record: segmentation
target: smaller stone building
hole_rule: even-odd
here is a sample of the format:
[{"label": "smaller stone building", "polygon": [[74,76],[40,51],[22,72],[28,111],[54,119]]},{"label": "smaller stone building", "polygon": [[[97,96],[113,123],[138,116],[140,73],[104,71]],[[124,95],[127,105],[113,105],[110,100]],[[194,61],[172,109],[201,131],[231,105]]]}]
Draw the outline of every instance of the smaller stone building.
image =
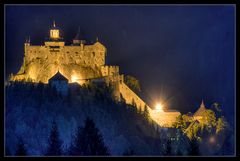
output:
[{"label": "smaller stone building", "polygon": [[48,80],[49,85],[57,90],[57,92],[58,92],[62,95],[66,96],[68,92],[68,79],[65,77],[58,71],[55,75]]},{"label": "smaller stone building", "polygon": [[203,99],[202,102],[199,108],[194,114],[193,116],[194,120],[196,120],[200,121],[202,119],[204,112],[205,114],[206,108],[204,104]]}]

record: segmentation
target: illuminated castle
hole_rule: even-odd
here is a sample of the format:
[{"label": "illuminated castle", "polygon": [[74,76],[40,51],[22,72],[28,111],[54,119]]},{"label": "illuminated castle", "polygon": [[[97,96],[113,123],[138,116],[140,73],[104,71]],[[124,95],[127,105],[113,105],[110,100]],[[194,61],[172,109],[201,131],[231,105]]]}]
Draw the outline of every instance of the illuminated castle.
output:
[{"label": "illuminated castle", "polygon": [[124,75],[119,75],[119,66],[109,66],[105,65],[105,59],[107,51],[104,45],[97,40],[94,44],[87,45],[85,40],[81,36],[79,31],[70,46],[66,46],[61,35],[59,28],[56,27],[54,22],[50,32],[50,36],[48,40],[44,42],[44,46],[39,46],[31,45],[29,40],[26,41],[24,45],[24,58],[23,63],[19,71],[16,75],[11,75],[10,80],[13,81],[26,81],[36,82],[48,83],[49,79],[53,77],[58,72],[62,74],[68,81],[70,83],[76,82],[80,84],[80,85],[90,81],[95,82],[102,81],[113,86],[114,88],[114,93],[116,100],[120,101],[123,97],[127,104],[131,104],[134,102],[139,110],[143,111],[145,104],[149,110],[150,116],[160,125],[171,126],[171,124],[180,113],[178,112],[166,112],[155,110],[151,108],[127,86],[124,82]]}]

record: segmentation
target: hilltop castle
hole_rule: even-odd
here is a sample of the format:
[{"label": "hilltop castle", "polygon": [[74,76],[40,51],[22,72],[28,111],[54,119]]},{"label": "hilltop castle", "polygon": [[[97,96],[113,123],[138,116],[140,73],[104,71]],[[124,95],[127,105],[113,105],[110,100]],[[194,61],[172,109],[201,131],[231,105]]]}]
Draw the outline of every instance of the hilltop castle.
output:
[{"label": "hilltop castle", "polygon": [[96,82],[105,82],[109,85],[112,85],[114,88],[114,93],[116,100],[121,101],[121,97],[125,100],[127,104],[135,104],[139,110],[143,111],[145,105],[149,109],[149,113],[152,118],[158,125],[165,126],[171,126],[172,123],[180,113],[176,111],[172,112],[157,111],[151,108],[134,92],[124,83],[124,75],[119,75],[119,66],[109,66],[105,65],[105,59],[107,51],[104,45],[97,40],[94,44],[87,45],[85,40],[81,36],[80,31],[78,32],[71,45],[66,46],[64,41],[60,34],[60,30],[56,26],[54,22],[50,32],[49,39],[45,41],[43,46],[39,46],[31,45],[29,39],[25,42],[24,47],[24,58],[23,63],[19,71],[16,75],[11,75],[10,80],[13,81],[26,81],[48,83],[49,80],[57,73],[57,74],[61,73],[68,81],[66,82],[71,83],[76,82],[81,85],[89,81]]}]

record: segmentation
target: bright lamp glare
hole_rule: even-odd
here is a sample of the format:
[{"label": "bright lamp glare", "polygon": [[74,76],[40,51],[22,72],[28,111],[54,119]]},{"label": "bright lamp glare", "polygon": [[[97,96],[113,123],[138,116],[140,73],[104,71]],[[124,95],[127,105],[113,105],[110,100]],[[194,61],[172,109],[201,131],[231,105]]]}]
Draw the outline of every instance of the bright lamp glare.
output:
[{"label": "bright lamp glare", "polygon": [[210,142],[211,143],[215,143],[215,139],[212,135],[212,138],[211,136],[209,140]]},{"label": "bright lamp glare", "polygon": [[155,107],[155,109],[159,111],[163,111],[163,105],[161,103],[157,103]]},{"label": "bright lamp glare", "polygon": [[77,82],[78,78],[77,76],[73,75],[71,77],[71,81],[73,82]]}]

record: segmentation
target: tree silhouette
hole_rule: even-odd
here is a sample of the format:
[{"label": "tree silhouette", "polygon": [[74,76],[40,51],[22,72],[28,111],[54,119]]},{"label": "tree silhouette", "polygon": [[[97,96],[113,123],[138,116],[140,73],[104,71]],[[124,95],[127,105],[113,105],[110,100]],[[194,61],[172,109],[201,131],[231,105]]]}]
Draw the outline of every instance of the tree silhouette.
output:
[{"label": "tree silhouette", "polygon": [[79,155],[83,155],[82,150],[82,145],[81,147],[83,137],[82,134],[82,129],[83,131],[82,127],[79,126],[77,129],[76,133],[73,140],[72,140],[71,144],[69,148],[69,155],[74,155],[78,156]]},{"label": "tree silhouette", "polygon": [[140,92],[141,90],[140,84],[138,80],[134,77],[129,75],[127,75],[124,77],[124,81],[127,85],[128,86],[134,91],[136,92]]},{"label": "tree silhouette", "polygon": [[150,116],[149,111],[147,106],[146,105],[144,106],[143,117],[148,121]]},{"label": "tree silhouette", "polygon": [[70,155],[109,155],[107,147],[104,144],[102,136],[99,132],[98,128],[96,128],[95,124],[92,119],[88,118],[85,120],[85,124],[83,128],[79,127],[78,126],[77,132],[75,136],[75,140],[74,141],[70,147]]},{"label": "tree silhouette", "polygon": [[48,148],[46,154],[46,155],[51,156],[58,156],[62,154],[62,152],[61,148],[62,142],[59,137],[59,133],[57,125],[55,121],[53,121],[52,124],[51,132],[48,140]]},{"label": "tree silhouette", "polygon": [[177,156],[182,156],[182,153],[179,148],[177,151],[177,155],[176,153]]},{"label": "tree silhouette", "polygon": [[23,137],[19,137],[17,147],[16,154],[14,155],[19,156],[26,156],[27,155],[27,151],[25,145],[24,146],[24,142],[22,138]]},{"label": "tree silhouette", "polygon": [[194,137],[190,140],[189,145],[190,145],[189,150],[189,155],[193,156],[201,154],[199,152],[199,143],[196,137]]},{"label": "tree silhouette", "polygon": [[130,156],[134,155],[134,150],[131,148],[128,149],[123,152],[123,156]]},{"label": "tree silhouette", "polygon": [[165,150],[164,155],[169,156],[172,154],[171,151],[172,150],[171,146],[171,142],[170,137],[167,141],[166,145],[166,149]]}]

